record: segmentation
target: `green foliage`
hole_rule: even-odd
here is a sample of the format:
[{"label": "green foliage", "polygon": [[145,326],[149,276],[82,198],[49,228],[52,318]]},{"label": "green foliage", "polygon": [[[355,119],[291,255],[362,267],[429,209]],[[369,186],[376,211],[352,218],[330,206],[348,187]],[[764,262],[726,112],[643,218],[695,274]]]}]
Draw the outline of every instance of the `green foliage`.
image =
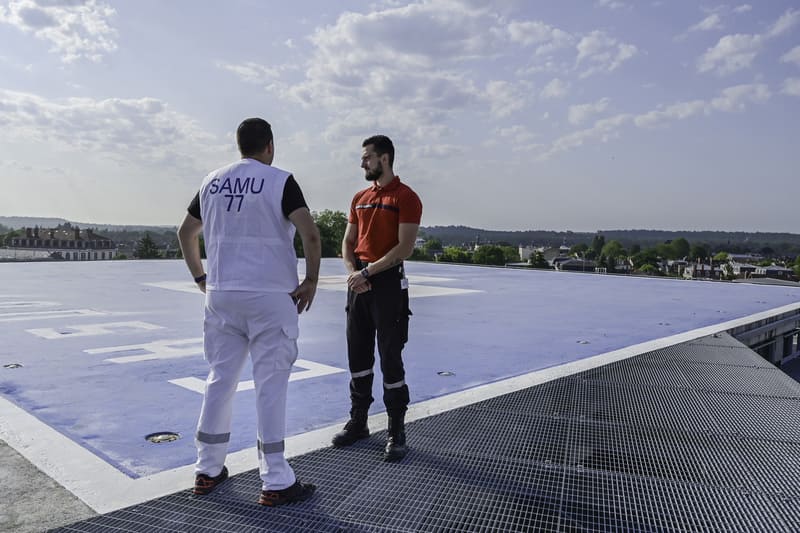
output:
[{"label": "green foliage", "polygon": [[[312,212],[312,216],[320,232],[321,248],[321,253],[322,257],[340,257],[342,242],[347,224],[347,216],[340,211],[325,210],[321,212]],[[296,233],[294,241],[295,252],[298,257],[304,257],[300,235]]]},{"label": "green foliage", "polygon": [[584,243],[578,243],[580,244],[573,245],[570,249],[570,254],[575,256],[582,257],[589,249],[588,245]]},{"label": "green foliage", "polygon": [[430,259],[432,258],[421,249],[415,247],[409,259],[413,260],[426,261],[432,260]]},{"label": "green foliage", "polygon": [[121,254],[117,254],[114,258],[114,260],[124,260],[128,259],[127,255],[123,253],[119,253]]},{"label": "green foliage", "polygon": [[723,279],[728,280],[732,280],[736,279],[736,275],[734,273],[732,264],[726,263],[721,266],[722,271],[722,275]]},{"label": "green foliage", "polygon": [[341,211],[334,211],[326,209],[318,213],[313,213],[314,219],[318,227],[320,232],[322,252],[322,257],[339,257],[341,254],[342,242],[347,224],[347,216]]},{"label": "green foliage", "polygon": [[0,235],[0,246],[4,245],[9,247],[11,244],[11,239],[19,236],[22,232],[19,230],[10,230],[3,235]]},{"label": "green foliage", "polygon": [[543,253],[539,251],[534,251],[531,255],[529,259],[530,266],[533,268],[551,268],[547,261],[544,257]]},{"label": "green foliage", "polygon": [[709,253],[706,247],[701,245],[692,245],[690,249],[689,258],[692,260],[702,260],[708,257]]},{"label": "green foliage", "polygon": [[442,256],[439,256],[439,260],[443,262],[464,263],[471,263],[472,261],[470,254],[465,250],[461,248],[453,246],[446,246],[443,250]]},{"label": "green foliage", "polygon": [[659,257],[663,259],[674,259],[674,251],[670,243],[660,243],[655,246],[654,250]]},{"label": "green foliage", "polygon": [[435,238],[430,239],[426,240],[422,247],[422,251],[426,256],[431,257],[436,253],[441,252],[443,249],[442,244],[440,240]]},{"label": "green foliage", "polygon": [[622,245],[618,241],[612,240],[605,244],[602,249],[601,256],[615,260],[626,256],[626,253]]},{"label": "green foliage", "polygon": [[505,263],[520,262],[519,248],[508,245],[503,245],[499,247],[502,249],[505,260]]},{"label": "green foliage", "polygon": [[145,232],[144,236],[139,240],[133,254],[140,259],[152,259],[160,257],[160,252],[149,232]]},{"label": "green foliage", "polygon": [[506,257],[502,247],[494,245],[482,245],[477,248],[473,254],[473,258],[472,259],[475,264],[492,265],[504,265],[506,262]]},{"label": "green foliage", "polygon": [[727,252],[720,252],[716,254],[715,254],[713,258],[714,261],[719,262],[724,262],[728,260],[729,256]]},{"label": "green foliage", "polygon": [[637,269],[643,271],[645,266],[649,266],[658,271],[659,256],[655,249],[649,248],[638,253],[632,256],[633,266]]},{"label": "green foliage", "polygon": [[671,245],[672,251],[673,259],[682,259],[689,256],[691,248],[689,243],[687,239],[682,237],[672,241]]},{"label": "green foliage", "polygon": [[798,255],[796,259],[792,268],[797,276],[800,276],[800,255]]},{"label": "green foliage", "polygon": [[590,247],[593,253],[593,257],[598,257],[601,255],[603,247],[605,246],[605,238],[602,234],[598,233],[593,238],[592,243]]},{"label": "green foliage", "polygon": [[630,246],[630,250],[629,251],[630,255],[634,255],[638,254],[641,250],[641,246],[638,244],[634,244]]},{"label": "green foliage", "polygon": [[639,272],[648,275],[663,275],[663,273],[655,266],[651,264],[646,264],[639,268]]}]

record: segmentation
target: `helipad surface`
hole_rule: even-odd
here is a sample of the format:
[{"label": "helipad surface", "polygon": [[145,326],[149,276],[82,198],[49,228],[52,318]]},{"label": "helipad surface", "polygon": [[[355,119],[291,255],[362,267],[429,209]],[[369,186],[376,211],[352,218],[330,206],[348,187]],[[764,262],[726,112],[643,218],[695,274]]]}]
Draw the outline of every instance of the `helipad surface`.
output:
[{"label": "helipad surface", "polygon": [[[182,261],[114,261],[106,262],[0,264],[0,433],[0,437],[101,513],[189,486],[194,455],[193,434],[207,368],[202,356],[202,296],[191,281]],[[410,262],[407,266],[413,315],[404,359],[416,417],[452,406],[472,394],[496,395],[520,386],[520,377],[559,374],[575,368],[689,340],[800,306],[800,289],[795,288],[486,268]],[[319,290],[311,312],[301,316],[300,355],[289,387],[287,449],[292,454],[325,446],[333,427],[344,421],[349,408],[344,333],[344,270],[339,260],[324,260]],[[247,368],[236,396],[230,450],[234,472],[255,467],[255,409],[251,378]],[[165,430],[182,436],[173,442],[152,445],[145,436]],[[373,412],[381,411],[380,392],[376,387]]]}]

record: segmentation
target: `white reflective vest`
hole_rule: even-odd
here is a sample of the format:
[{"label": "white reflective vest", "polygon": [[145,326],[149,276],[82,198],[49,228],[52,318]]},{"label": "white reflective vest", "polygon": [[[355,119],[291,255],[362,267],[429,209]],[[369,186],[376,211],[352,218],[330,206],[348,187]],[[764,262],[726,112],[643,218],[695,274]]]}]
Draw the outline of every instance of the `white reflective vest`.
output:
[{"label": "white reflective vest", "polygon": [[207,260],[207,272],[206,289],[211,290],[233,290],[289,293],[298,286],[297,259],[293,244],[295,226],[283,216],[281,205],[284,187],[290,173],[252,159],[246,158],[209,173],[200,187],[200,206]]}]

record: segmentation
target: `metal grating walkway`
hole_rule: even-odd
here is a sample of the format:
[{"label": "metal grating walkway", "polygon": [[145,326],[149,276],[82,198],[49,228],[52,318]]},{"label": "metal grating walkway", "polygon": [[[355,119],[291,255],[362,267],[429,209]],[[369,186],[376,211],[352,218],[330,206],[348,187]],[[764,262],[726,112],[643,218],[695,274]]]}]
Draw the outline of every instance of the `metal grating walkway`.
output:
[{"label": "metal grating walkway", "polygon": [[649,532],[684,531],[800,531],[800,385],[728,335],[719,335],[656,351],[410,423],[407,430],[411,451],[401,464],[386,464],[379,457],[386,433],[382,432],[345,450],[325,449],[291,459],[299,478],[317,483],[319,492],[311,501],[275,509],[260,508],[255,502],[261,484],[255,470],[234,477],[209,496],[197,498],[185,491],[55,530],[61,532],[195,532],[318,531],[333,532],[480,531],[626,531]]}]

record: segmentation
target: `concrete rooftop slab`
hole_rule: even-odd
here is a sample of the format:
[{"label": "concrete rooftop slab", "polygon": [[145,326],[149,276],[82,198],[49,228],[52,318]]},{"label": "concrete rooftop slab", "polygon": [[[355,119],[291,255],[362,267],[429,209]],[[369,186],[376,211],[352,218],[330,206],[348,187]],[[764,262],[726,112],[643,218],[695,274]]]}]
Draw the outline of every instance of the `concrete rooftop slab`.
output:
[{"label": "concrete rooftop slab", "polygon": [[[0,437],[97,511],[106,512],[190,486],[194,453],[193,434],[207,368],[202,356],[202,295],[193,285],[182,261],[111,261],[105,262],[0,264],[0,339]],[[405,358],[413,405],[412,416],[420,417],[583,369],[693,339],[800,307],[800,288],[705,282],[408,262],[412,318]],[[347,416],[348,402],[344,328],[344,270],[339,260],[323,260],[321,284],[311,312],[301,316],[300,356],[289,388],[287,450],[293,455],[326,446],[332,432]],[[235,474],[255,467],[255,407],[250,374],[246,368],[235,402],[230,466]],[[144,436],[159,431],[178,432],[180,440],[152,445]],[[382,409],[379,399],[371,410],[379,421]]]}]

